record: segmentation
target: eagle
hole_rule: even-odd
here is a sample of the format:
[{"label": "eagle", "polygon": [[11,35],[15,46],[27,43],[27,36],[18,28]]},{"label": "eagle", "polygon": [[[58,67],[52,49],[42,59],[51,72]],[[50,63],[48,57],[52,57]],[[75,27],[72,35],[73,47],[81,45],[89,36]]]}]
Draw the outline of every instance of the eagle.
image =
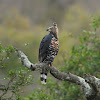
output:
[{"label": "eagle", "polygon": [[[40,44],[39,51],[39,62],[42,63],[47,63],[49,67],[51,67],[53,63],[54,59],[58,52],[59,48],[58,32],[58,28],[56,23],[54,21],[53,25],[54,26],[52,26],[46,29],[48,30],[45,30],[49,32],[49,34],[45,36],[42,40]],[[44,73],[42,70],[40,79],[42,84],[46,84],[47,78],[47,73]]]}]

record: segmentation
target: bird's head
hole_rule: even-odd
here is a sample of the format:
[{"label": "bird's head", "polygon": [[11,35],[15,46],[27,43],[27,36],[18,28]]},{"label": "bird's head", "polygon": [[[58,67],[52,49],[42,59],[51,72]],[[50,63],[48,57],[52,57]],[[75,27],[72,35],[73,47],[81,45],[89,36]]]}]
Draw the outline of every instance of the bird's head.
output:
[{"label": "bird's head", "polygon": [[54,25],[48,28],[47,29],[46,31],[52,32],[56,34],[57,38],[58,36],[58,28],[56,22],[55,22],[52,24]]}]

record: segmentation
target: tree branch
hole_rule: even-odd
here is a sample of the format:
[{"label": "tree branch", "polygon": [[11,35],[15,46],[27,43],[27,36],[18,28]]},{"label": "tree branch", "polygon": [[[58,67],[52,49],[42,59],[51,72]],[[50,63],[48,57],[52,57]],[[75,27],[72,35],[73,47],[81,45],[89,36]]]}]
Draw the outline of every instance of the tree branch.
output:
[{"label": "tree branch", "polygon": [[94,76],[89,75],[91,74],[85,74],[85,79],[87,83],[91,84],[91,85],[96,92],[94,93],[96,93],[96,97],[95,100],[99,100],[100,98],[100,79],[99,79]]},{"label": "tree branch", "polygon": [[[95,99],[95,98],[97,94],[97,92],[100,92],[100,83],[100,79],[96,78],[96,77],[91,80],[92,79],[88,76],[87,75],[88,79],[88,81],[85,77],[85,79],[83,78],[68,72],[69,73],[65,73],[61,72],[54,67],[53,66],[51,67],[47,66],[49,65],[45,63],[39,63],[39,62],[35,64],[31,63],[28,59],[26,55],[21,51],[15,48],[18,53],[18,57],[21,59],[23,65],[25,66],[32,71],[36,71],[36,70],[41,72],[43,70],[47,72],[49,72],[50,70],[51,75],[60,80],[68,81],[74,83],[78,85],[80,85],[80,87],[82,87],[84,93],[86,98],[88,99],[86,100],[97,100],[99,99]],[[95,86],[96,89],[94,89],[94,85]],[[95,80],[95,82],[92,81]],[[93,85],[91,85],[92,83]],[[97,85],[98,83],[99,85]],[[99,88],[97,87],[99,86]]]},{"label": "tree branch", "polygon": [[[8,91],[10,87],[11,82],[15,79],[15,76],[13,76],[8,83],[6,89],[5,87],[4,93],[0,96],[0,100],[2,100],[2,98]],[[3,87],[2,91],[4,89]]]}]

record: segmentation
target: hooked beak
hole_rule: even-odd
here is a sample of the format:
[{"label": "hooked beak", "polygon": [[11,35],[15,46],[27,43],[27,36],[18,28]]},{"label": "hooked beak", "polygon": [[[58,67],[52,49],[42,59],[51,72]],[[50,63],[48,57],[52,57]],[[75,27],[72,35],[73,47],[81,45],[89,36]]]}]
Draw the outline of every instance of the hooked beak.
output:
[{"label": "hooked beak", "polygon": [[47,28],[47,30],[45,30],[50,32],[51,31],[50,28]]}]

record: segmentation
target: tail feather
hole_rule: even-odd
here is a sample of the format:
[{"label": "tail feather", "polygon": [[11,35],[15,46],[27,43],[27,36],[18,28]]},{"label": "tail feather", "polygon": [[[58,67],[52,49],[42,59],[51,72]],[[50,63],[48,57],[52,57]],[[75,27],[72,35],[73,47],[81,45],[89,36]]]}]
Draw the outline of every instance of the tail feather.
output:
[{"label": "tail feather", "polygon": [[43,74],[45,73],[41,73],[41,75],[40,79],[42,84],[46,84],[47,78],[47,73]]}]

